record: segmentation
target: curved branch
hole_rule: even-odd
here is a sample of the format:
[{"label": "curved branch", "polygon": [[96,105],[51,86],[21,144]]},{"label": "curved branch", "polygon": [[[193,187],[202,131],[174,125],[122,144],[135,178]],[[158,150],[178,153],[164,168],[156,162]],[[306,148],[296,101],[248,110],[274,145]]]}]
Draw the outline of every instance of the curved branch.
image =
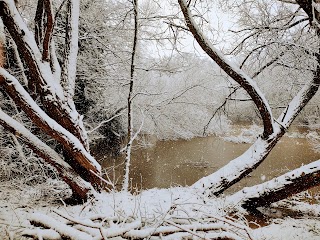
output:
[{"label": "curved branch", "polygon": [[235,66],[230,62],[216,49],[214,47],[202,33],[198,28],[194,21],[185,1],[186,0],[178,0],[185,19],[187,25],[196,40],[203,50],[234,80],[242,86],[246,91],[252,99],[256,106],[262,118],[264,127],[263,138],[266,138],[272,134],[274,130],[273,127],[273,120],[271,110],[269,105],[267,101],[263,95],[254,81],[246,74],[242,70]]}]

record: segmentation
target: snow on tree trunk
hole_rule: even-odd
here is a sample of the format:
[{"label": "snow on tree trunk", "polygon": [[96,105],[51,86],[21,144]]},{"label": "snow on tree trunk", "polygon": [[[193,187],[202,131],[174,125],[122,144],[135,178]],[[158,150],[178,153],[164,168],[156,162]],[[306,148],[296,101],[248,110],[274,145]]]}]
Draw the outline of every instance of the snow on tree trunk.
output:
[{"label": "snow on tree trunk", "polygon": [[[89,148],[87,134],[84,128],[81,115],[76,111],[73,99],[74,85],[76,71],[78,31],[79,5],[79,1],[69,0],[68,5],[70,16],[67,22],[66,31],[68,38],[65,45],[66,51],[65,58],[67,58],[63,67],[64,73],[64,80],[68,81],[68,87],[62,86],[61,75],[61,69],[56,55],[54,43],[52,40],[52,33],[54,28],[54,24],[52,4],[52,0],[38,1],[35,23],[35,37],[28,28],[24,20],[16,8],[14,1],[4,0],[0,2],[0,17],[15,43],[25,69],[28,69],[27,74],[28,89],[30,94],[23,88],[16,78],[11,75],[4,69],[0,67],[0,82],[9,95],[16,103],[40,129],[59,142],[63,147],[65,160],[71,171],[75,171],[81,178],[89,182],[99,191],[102,187],[102,182],[100,178],[101,167],[89,153]],[[41,100],[44,112],[31,97],[31,93],[33,97],[37,97]],[[44,156],[39,153],[46,160],[50,159],[49,154],[57,154],[52,150]],[[31,148],[36,148],[30,139],[24,139]],[[86,194],[78,194],[74,191],[79,199],[87,199]],[[73,184],[69,179],[61,176],[69,185]]]},{"label": "snow on tree trunk", "polygon": [[130,77],[129,91],[128,98],[128,132],[127,136],[128,138],[128,142],[126,148],[125,167],[125,171],[122,189],[124,191],[128,191],[129,183],[129,174],[130,168],[131,154],[131,150],[133,142],[134,139],[132,135],[133,131],[132,114],[133,114],[132,107],[133,89],[134,81],[135,65],[135,61],[137,49],[138,33],[138,0],[134,0],[132,4],[133,4],[134,18],[134,29],[133,44],[131,56]]},{"label": "snow on tree trunk", "polygon": [[320,58],[318,53],[317,57],[317,67],[312,81],[304,86],[292,100],[277,120],[274,122],[268,102],[263,95],[254,81],[249,77],[239,68],[226,59],[209,41],[204,35],[195,23],[185,0],[179,0],[179,4],[185,19],[187,26],[202,49],[234,80],[247,92],[255,104],[259,111],[263,121],[264,129],[263,135],[257,139],[257,140],[245,153],[233,160],[225,166],[214,173],[197,181],[193,186],[204,194],[209,194],[218,195],[247,175],[260,165],[289,127],[299,113],[315,94],[318,90],[320,81]]},{"label": "snow on tree trunk", "polygon": [[12,133],[16,136],[31,148],[37,155],[41,157],[52,166],[56,169],[59,175],[70,187],[73,193],[74,200],[86,200],[88,196],[89,191],[92,191],[91,185],[85,181],[72,169],[70,165],[63,161],[58,154],[33,134],[21,124],[0,110],[0,123],[4,128]]},{"label": "snow on tree trunk", "polygon": [[57,82],[52,74],[49,62],[43,61],[42,56],[32,33],[28,28],[17,10],[13,1],[5,0],[0,2],[0,15],[2,18],[4,24],[18,47],[19,52],[29,70],[28,73],[29,82],[36,86],[36,91],[42,102],[49,116],[55,120],[70,132],[77,137],[88,151],[88,142],[87,135],[82,122],[82,117],[76,110],[73,102],[65,98],[63,88]]},{"label": "snow on tree trunk", "polygon": [[30,119],[49,135],[60,142],[63,146],[67,152],[71,159],[69,163],[83,178],[91,183],[99,189],[101,186],[101,179],[96,175],[100,174],[101,167],[91,155],[85,150],[83,146],[77,138],[52,119],[39,107],[21,85],[16,78],[11,75],[2,68],[0,68],[0,74],[3,78],[3,82],[2,80],[1,83],[10,97],[14,100],[16,104],[22,108],[24,112],[28,115]]},{"label": "snow on tree trunk", "polygon": [[[235,159],[229,162],[229,163],[212,174],[201,179],[192,186],[205,194],[219,195],[220,194],[247,175],[260,165],[283,135],[292,123],[298,114],[317,92],[319,88],[320,80],[320,64],[319,65],[312,81],[305,85],[292,100],[277,120],[277,124],[272,135],[267,139],[258,138],[254,144],[244,153]],[[318,56],[318,62],[320,63],[320,55]]]},{"label": "snow on tree trunk", "polygon": [[245,187],[240,191],[227,198],[227,204],[240,205],[247,209],[253,209],[264,206],[269,205],[272,203],[286,198],[315,186],[320,185],[320,160],[314,162],[307,165],[301,167],[269,181],[255,186],[249,187]]}]

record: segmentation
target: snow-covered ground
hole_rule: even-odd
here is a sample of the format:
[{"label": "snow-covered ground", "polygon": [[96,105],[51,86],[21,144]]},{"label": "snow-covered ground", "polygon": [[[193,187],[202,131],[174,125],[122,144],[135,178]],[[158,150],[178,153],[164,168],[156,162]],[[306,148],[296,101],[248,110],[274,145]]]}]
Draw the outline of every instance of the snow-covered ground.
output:
[{"label": "snow-covered ground", "polygon": [[[281,239],[320,239],[320,201],[316,194],[301,194],[297,197],[274,204],[269,208],[259,209],[265,215],[264,219],[248,214],[245,210],[236,205],[237,201],[233,203],[226,201],[227,197],[215,198],[204,197],[193,188],[179,187],[164,189],[150,189],[134,194],[123,192],[100,193],[86,203],[75,206],[67,206],[62,199],[71,194],[64,183],[56,180],[49,180],[45,182],[34,186],[29,186],[22,183],[15,184],[8,182],[0,182],[0,239],[28,239],[25,235],[34,236],[39,239],[58,239],[62,236],[68,235],[73,239],[126,239],[130,238],[149,239],[215,239],[225,237],[231,239],[268,239],[272,240]],[[241,130],[233,140],[241,143],[245,137],[249,142],[261,129],[255,126]],[[35,227],[36,223],[41,223],[42,227]],[[298,137],[293,132],[290,137]]]},{"label": "snow-covered ground", "polygon": [[[150,189],[137,194],[132,194],[125,192],[102,193],[97,195],[95,200],[90,201],[82,205],[72,206],[67,206],[61,201],[54,202],[42,193],[35,194],[38,190],[30,188],[22,190],[10,189],[6,187],[7,191],[2,191],[0,197],[0,219],[1,239],[23,239],[22,234],[31,235],[35,234],[50,237],[46,239],[55,239],[64,233],[73,235],[75,239],[103,239],[102,234],[106,239],[141,238],[146,238],[150,235],[155,235],[150,239],[208,239],[219,236],[228,236],[232,239],[320,239],[320,223],[319,219],[320,205],[315,204],[301,203],[295,199],[290,202],[286,201],[276,207],[289,206],[300,214],[293,218],[289,216],[285,217],[281,214],[274,214],[264,226],[253,229],[248,227],[250,222],[244,217],[246,211],[227,206],[223,198],[209,198],[201,196],[193,189],[180,187],[167,189]],[[40,231],[44,228],[31,226],[29,219],[36,221],[43,221],[44,225],[51,226],[55,231],[50,230]],[[102,231],[95,226],[104,226]],[[268,210],[264,209],[265,214],[269,215]],[[226,217],[232,215],[233,219]],[[251,223],[250,226],[257,225]]]}]

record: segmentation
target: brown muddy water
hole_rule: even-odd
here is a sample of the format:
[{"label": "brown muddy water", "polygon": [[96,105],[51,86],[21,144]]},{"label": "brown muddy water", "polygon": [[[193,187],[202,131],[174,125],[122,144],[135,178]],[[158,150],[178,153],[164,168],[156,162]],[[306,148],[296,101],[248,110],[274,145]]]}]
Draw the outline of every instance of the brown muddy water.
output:
[{"label": "brown muddy water", "polygon": [[[130,179],[132,189],[166,188],[172,186],[182,186],[191,185],[199,179],[215,171],[226,164],[231,160],[240,155],[249,148],[251,144],[227,142],[220,137],[210,136],[211,137],[195,138],[188,140],[179,140],[161,141],[153,140],[152,146],[145,148],[140,148],[136,145],[133,151],[130,169]],[[289,137],[285,135],[272,151],[264,162],[253,172],[230,190],[231,192],[246,186],[250,186],[264,182],[302,165],[320,159],[320,153],[315,153],[309,141],[305,138],[294,137]],[[122,181],[124,155],[116,158],[106,157],[102,148],[95,152],[96,157],[100,162],[107,173],[110,179],[120,185]],[[291,132],[299,133],[298,135],[306,135],[307,129],[295,127]],[[248,126],[236,126],[233,134],[237,135],[244,129],[248,129]]]}]

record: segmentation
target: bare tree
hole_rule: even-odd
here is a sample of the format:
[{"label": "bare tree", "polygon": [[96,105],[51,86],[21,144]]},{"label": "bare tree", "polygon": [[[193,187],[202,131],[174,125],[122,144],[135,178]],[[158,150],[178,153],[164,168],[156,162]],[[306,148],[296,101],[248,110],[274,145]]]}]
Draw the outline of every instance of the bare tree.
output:
[{"label": "bare tree", "polygon": [[[320,60],[318,52],[316,55],[316,68],[312,79],[304,85],[283,111],[277,119],[274,119],[268,102],[257,85],[248,74],[232,63],[219,51],[213,46],[201,30],[197,25],[189,8],[192,4],[187,4],[185,0],[178,0],[188,28],[200,46],[209,57],[213,60],[234,80],[244,89],[251,98],[259,112],[263,122],[264,132],[248,150],[240,156],[233,160],[228,164],[212,174],[199,180],[192,186],[207,194],[218,195],[247,175],[261,164],[292,123],[295,118],[315,94],[318,90],[320,82]],[[270,185],[268,191],[274,193],[270,199],[279,200],[297,192],[311,187],[319,182],[318,175],[318,168],[313,166],[307,169],[312,173],[296,170],[295,180],[283,178],[282,192],[286,194],[279,194],[275,187]],[[313,30],[315,37],[319,37],[318,16],[312,12],[316,12],[311,2],[301,1],[296,1],[305,12],[310,22],[314,28]],[[261,206],[264,194],[259,195],[259,200],[246,200],[244,205]],[[302,184],[305,175],[307,175],[309,179]],[[298,188],[294,187],[300,185],[304,187]],[[271,202],[266,200],[265,204]],[[244,188],[243,192],[248,191]]]},{"label": "bare tree", "polygon": [[[68,0],[66,5],[67,13],[64,50],[64,60],[60,67],[52,36],[54,29],[54,14],[51,0],[38,0],[35,21],[35,37],[20,14],[13,0],[0,1],[0,15],[4,25],[17,47],[20,57],[23,61],[23,71],[27,73],[28,83],[26,90],[19,81],[4,68],[0,68],[1,84],[3,88],[18,106],[22,109],[35,125],[52,138],[56,140],[63,146],[65,158],[63,164],[45,143],[41,143],[46,150],[41,150],[39,145],[30,131],[22,127],[10,127],[11,119],[8,115],[0,121],[2,126],[16,135],[29,146],[35,149],[37,153],[56,168],[62,177],[70,186],[76,199],[85,200],[91,185],[98,190],[102,187],[100,176],[100,166],[90,154],[87,136],[83,125],[82,118],[75,108],[73,100],[77,56],[79,1]],[[71,169],[74,175],[79,177],[66,177],[68,170],[62,170],[61,165],[66,169]],[[82,178],[90,183],[84,189],[84,182],[78,180]],[[60,74],[59,68],[63,69]]]},{"label": "bare tree", "polygon": [[132,112],[133,103],[132,105],[133,95],[134,78],[135,70],[135,60],[137,52],[138,30],[138,0],[135,0],[131,3],[133,4],[134,26],[133,44],[132,48],[130,70],[130,74],[129,91],[127,104],[128,108],[128,121],[127,128],[128,126],[127,139],[128,142],[126,148],[125,170],[124,180],[122,189],[128,192],[130,162],[131,154],[131,150],[134,138],[133,133],[133,127],[132,118],[133,110]]}]

